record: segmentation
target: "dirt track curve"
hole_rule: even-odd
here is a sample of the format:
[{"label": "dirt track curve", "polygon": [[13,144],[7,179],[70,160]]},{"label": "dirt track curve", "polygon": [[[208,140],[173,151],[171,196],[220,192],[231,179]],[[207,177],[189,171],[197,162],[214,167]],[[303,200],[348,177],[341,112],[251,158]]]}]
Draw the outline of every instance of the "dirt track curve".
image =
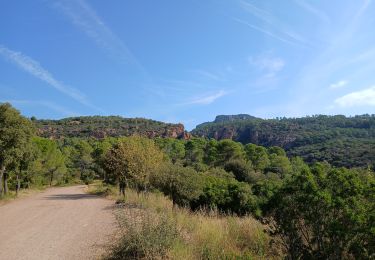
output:
[{"label": "dirt track curve", "polygon": [[104,252],[111,240],[116,229],[115,218],[112,211],[113,206],[113,202],[94,195],[89,195],[84,193],[85,186],[72,186],[74,187],[53,188],[41,193],[0,206],[0,260],[27,259],[67,259],[71,260],[78,259],[82,260],[87,259],[98,259]]}]

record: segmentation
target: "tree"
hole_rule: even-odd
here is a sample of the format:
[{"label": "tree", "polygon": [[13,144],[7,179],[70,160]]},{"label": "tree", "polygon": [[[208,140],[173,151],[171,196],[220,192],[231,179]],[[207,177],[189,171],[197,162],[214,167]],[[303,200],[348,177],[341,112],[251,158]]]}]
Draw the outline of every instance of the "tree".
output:
[{"label": "tree", "polygon": [[203,162],[204,154],[204,148],[206,144],[206,140],[205,140],[201,138],[194,138],[186,142],[185,147],[185,160],[187,165],[192,165],[196,163],[201,163]]},{"label": "tree", "polygon": [[171,160],[173,164],[177,163],[177,162],[182,160],[185,156],[185,145],[183,140],[181,140],[170,138],[159,138],[155,139],[155,142],[161,150],[165,152],[166,154]]},{"label": "tree", "polygon": [[109,138],[105,138],[105,139],[98,141],[94,144],[94,150],[92,154],[95,163],[96,171],[103,179],[104,182],[109,183],[111,182],[108,177],[104,168],[105,155],[112,147],[114,140]]},{"label": "tree", "polygon": [[280,147],[276,146],[273,146],[269,148],[268,151],[270,155],[274,154],[279,156],[283,156],[286,157],[286,153],[284,149]]},{"label": "tree", "polygon": [[67,171],[65,163],[65,159],[63,154],[58,147],[55,141],[39,137],[34,139],[34,141],[39,151],[38,162],[39,167],[37,169],[41,170],[46,178],[46,182],[51,186],[52,186],[54,180],[60,177],[65,175]]},{"label": "tree", "polygon": [[83,140],[79,140],[75,146],[75,148],[77,152],[77,156],[73,159],[76,168],[79,169],[80,175],[80,179],[84,181],[84,182],[88,184],[89,183],[94,179],[95,175],[94,171],[92,170],[93,160],[92,156],[93,150],[91,146],[87,141]]},{"label": "tree", "polygon": [[280,155],[274,153],[270,155],[270,163],[269,167],[266,168],[266,171],[269,171],[278,174],[280,178],[284,178],[285,177],[292,172],[292,166],[289,160],[286,156]]},{"label": "tree", "polygon": [[32,142],[28,142],[25,146],[23,150],[22,158],[21,159],[18,163],[18,169],[15,170],[16,176],[16,194],[18,195],[19,191],[21,187],[21,178],[23,178],[26,183],[26,186],[29,187],[30,179],[28,178],[29,176],[28,172],[33,161],[37,159],[37,152],[35,145],[34,146]]},{"label": "tree", "polygon": [[357,170],[337,169],[324,169],[322,163],[312,172],[305,168],[299,173],[286,180],[283,185],[270,200],[266,213],[274,229],[272,234],[281,237],[291,259],[372,259],[375,255],[375,220],[374,216],[375,202],[375,180],[374,175],[368,175],[364,179]]},{"label": "tree", "polygon": [[204,154],[205,152],[204,158],[204,162],[209,165],[212,166],[214,165],[218,158],[218,152],[217,148],[218,144],[218,141],[214,139],[210,139],[204,148]]},{"label": "tree", "polygon": [[104,166],[108,173],[115,176],[119,184],[120,195],[121,194],[125,195],[125,188],[130,182],[138,191],[147,191],[149,184],[151,174],[156,172],[164,160],[164,154],[160,151],[152,140],[136,136],[133,137],[122,138],[112,149],[108,151],[105,157]]},{"label": "tree", "polygon": [[34,129],[30,121],[24,117],[20,115],[19,111],[13,108],[8,102],[4,104],[0,104],[0,196],[8,192],[8,180],[10,167],[15,168],[22,159],[25,152],[25,147],[29,144],[34,133]]},{"label": "tree", "polygon": [[153,186],[158,189],[171,199],[173,203],[173,206],[177,205],[182,206],[189,206],[191,202],[199,198],[202,193],[203,186],[202,183],[202,179],[199,173],[194,170],[193,168],[174,165],[166,165],[152,178]]},{"label": "tree", "polygon": [[246,214],[251,212],[255,212],[257,209],[256,199],[252,192],[250,185],[246,183],[240,182],[232,178],[223,178],[210,175],[202,175],[203,187],[203,191],[199,198],[190,202],[192,209],[209,208],[215,208],[221,211],[226,213],[230,212],[238,214]]},{"label": "tree", "polygon": [[243,147],[241,143],[235,142],[229,139],[225,139],[220,141],[219,141],[217,145],[217,156],[216,165],[223,165],[230,160],[235,159],[243,159],[244,157],[244,152]]},{"label": "tree", "polygon": [[247,159],[251,161],[253,166],[255,170],[259,171],[263,171],[269,166],[270,162],[267,150],[265,147],[254,145],[256,144],[248,144],[244,147],[247,158]]},{"label": "tree", "polygon": [[230,172],[232,172],[237,180],[243,182],[250,182],[251,176],[251,174],[255,171],[252,167],[251,162],[247,162],[244,160],[237,159],[235,160],[231,160],[227,162],[224,166],[225,171]]}]

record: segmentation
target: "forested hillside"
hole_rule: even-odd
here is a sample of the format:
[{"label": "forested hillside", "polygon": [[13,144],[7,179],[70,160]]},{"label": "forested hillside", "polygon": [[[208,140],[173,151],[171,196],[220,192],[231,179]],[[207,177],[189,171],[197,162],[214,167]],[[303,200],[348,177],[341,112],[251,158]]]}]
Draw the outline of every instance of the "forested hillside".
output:
[{"label": "forested hillside", "polygon": [[306,162],[327,161],[335,166],[356,167],[374,166],[375,160],[375,115],[364,115],[352,117],[346,117],[341,115],[331,116],[319,115],[310,117],[294,118],[263,119],[252,117],[248,115],[236,115],[232,116],[217,116],[215,121],[201,124],[196,127],[192,132],[194,136],[213,138],[218,140],[225,139],[231,139],[240,142],[244,144],[251,143],[268,147],[273,146],[279,146],[284,148],[289,156],[301,156]]},{"label": "forested hillside", "polygon": [[170,124],[152,120],[141,118],[125,118],[118,116],[84,116],[80,117],[74,117],[57,120],[37,120],[32,118],[38,130],[38,136],[56,139],[64,137],[92,137],[100,139],[102,138],[109,137],[130,136],[136,134],[150,138],[159,137],[166,137],[187,139],[188,135],[182,124]]}]

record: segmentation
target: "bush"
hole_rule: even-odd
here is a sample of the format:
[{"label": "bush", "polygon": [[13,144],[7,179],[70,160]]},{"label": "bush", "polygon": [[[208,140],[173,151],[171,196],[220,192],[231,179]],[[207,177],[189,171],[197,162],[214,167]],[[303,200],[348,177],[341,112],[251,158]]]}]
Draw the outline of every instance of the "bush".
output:
[{"label": "bush", "polygon": [[134,215],[131,210],[128,214],[119,214],[119,222],[125,232],[117,245],[113,249],[112,254],[107,258],[112,260],[119,259],[161,259],[165,258],[169,250],[178,239],[178,232],[175,219],[171,216],[163,213],[157,214],[153,214],[149,211],[138,210]]},{"label": "bush", "polygon": [[203,175],[203,192],[197,200],[191,202],[192,209],[205,208],[215,208],[223,212],[227,212],[239,214],[243,215],[257,210],[256,198],[252,194],[251,188],[248,184],[236,181],[235,179],[226,179],[207,175]]},{"label": "bush", "polygon": [[306,169],[286,181],[281,188],[274,194],[268,206],[267,214],[275,228],[273,234],[281,236],[284,240],[289,256],[293,259],[367,259],[375,258],[375,220],[374,216],[375,200],[375,180],[373,175],[365,176],[354,170],[338,169],[332,169],[326,170],[321,167],[315,167],[312,172]]},{"label": "bush", "polygon": [[236,179],[237,180],[243,182],[248,182],[250,181],[250,177],[254,170],[252,167],[251,162],[246,162],[245,160],[235,159],[237,160],[232,160],[226,163],[224,166],[225,171],[233,173]]},{"label": "bush", "polygon": [[[280,251],[270,247],[271,238],[264,231],[265,227],[253,218],[249,216],[238,217],[230,215],[223,215],[215,211],[200,211],[192,212],[188,209],[172,207],[172,202],[160,193],[150,193],[146,195],[139,195],[133,190],[129,190],[125,202],[115,211],[120,224],[120,239],[107,258],[112,260],[119,259],[281,259]],[[99,184],[97,188],[102,189]]]},{"label": "bush", "polygon": [[160,171],[159,173],[154,175],[151,180],[153,186],[158,189],[171,199],[174,205],[176,204],[180,206],[189,206],[191,202],[197,199],[201,194],[203,189],[201,176],[193,168],[185,167],[174,165],[165,165]]}]

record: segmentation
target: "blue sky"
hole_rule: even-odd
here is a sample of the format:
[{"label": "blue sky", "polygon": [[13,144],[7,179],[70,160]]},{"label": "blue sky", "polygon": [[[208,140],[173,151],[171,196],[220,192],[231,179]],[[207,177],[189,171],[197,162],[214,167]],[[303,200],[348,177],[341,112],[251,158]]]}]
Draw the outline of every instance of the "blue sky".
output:
[{"label": "blue sky", "polygon": [[351,115],[375,112],[375,4],[372,0],[332,1],[321,0],[259,1],[242,0],[138,1],[36,0],[32,1],[7,1],[0,4],[0,102],[10,102],[25,115],[40,118],[60,118],[79,115],[120,115],[126,117],[142,117],[169,122],[182,122],[189,129],[200,123],[213,120],[216,115],[246,113],[263,118],[303,116],[317,114],[340,114]]}]

